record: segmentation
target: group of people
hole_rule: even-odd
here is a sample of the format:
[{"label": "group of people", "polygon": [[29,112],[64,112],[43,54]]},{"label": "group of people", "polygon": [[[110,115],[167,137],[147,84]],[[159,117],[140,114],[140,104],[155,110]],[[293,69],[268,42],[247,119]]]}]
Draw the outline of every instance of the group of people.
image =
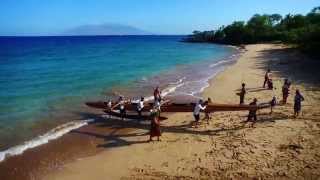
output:
[{"label": "group of people", "polygon": [[[149,141],[153,141],[153,137],[157,137],[157,140],[160,141],[161,132],[160,127],[160,120],[159,120],[161,109],[161,102],[163,101],[159,87],[155,87],[153,94],[154,100],[153,107],[150,111],[151,122],[150,129],[150,136]],[[205,115],[204,120],[207,120],[207,124],[211,118],[210,113],[206,109],[209,104],[213,102],[209,97],[208,100],[204,101],[200,99],[194,107],[193,114],[195,121],[194,127],[198,127],[200,120],[200,112],[204,111]],[[108,101],[107,105],[109,110],[116,108],[114,107],[119,107],[121,120],[124,120],[126,113],[125,104],[132,101],[130,100],[128,101],[123,98],[123,96],[120,96],[117,103],[113,107],[111,101]],[[295,95],[294,100],[294,117],[298,116],[301,110],[301,103],[305,99],[297,88]],[[291,82],[286,78],[282,87],[282,94],[283,96],[282,103],[285,104],[287,103],[287,98],[289,97],[290,91]],[[263,89],[267,84],[267,88],[271,90],[273,89],[273,83],[271,77],[271,71],[272,70],[268,69],[265,75],[264,83],[263,84]],[[136,109],[139,116],[142,117],[142,113],[144,108],[144,97],[141,97],[136,104]],[[242,88],[238,94],[240,97],[240,105],[245,103],[244,100],[247,93],[246,88],[246,84],[242,82]],[[249,115],[248,113],[247,121],[257,121],[257,117],[256,113],[258,109],[254,108],[249,110]],[[274,95],[270,102],[271,112],[272,113],[274,107],[277,103],[276,97]],[[255,97],[252,102],[248,104],[252,106],[257,106],[258,101]]]},{"label": "group of people", "polygon": [[209,125],[209,120],[211,119],[210,112],[206,111],[205,110],[208,104],[212,103],[211,97],[210,99],[209,97],[207,101],[204,101],[201,99],[197,102],[194,108],[193,114],[195,121],[194,126],[197,127],[198,127],[200,120],[200,112],[203,111],[205,112],[205,116],[204,120],[206,120]]},{"label": "group of people", "polygon": [[[296,117],[300,114],[301,110],[301,102],[304,101],[304,98],[298,89],[297,89],[295,93],[294,102],[294,117]],[[287,79],[285,79],[282,88],[282,94],[283,98],[282,100],[282,104],[286,104],[287,102],[287,98],[289,97],[290,91],[291,82]],[[263,88],[267,87],[269,90],[273,90],[273,82],[271,76],[272,74],[270,69],[269,68],[265,74]],[[244,104],[245,95],[247,92],[245,86],[247,85],[244,83],[242,83],[242,87],[239,93],[238,94],[240,97],[240,104]],[[257,109],[253,109],[249,111],[248,117],[247,121],[251,121],[252,119],[256,121],[257,119],[256,113]],[[273,108],[276,106],[277,102],[276,98],[274,95],[269,103],[270,103],[271,110],[270,115],[273,111]],[[252,102],[249,103],[249,105],[257,105],[258,100],[255,97]]]},{"label": "group of people", "polygon": [[[150,111],[151,122],[150,131],[150,139],[148,140],[152,141],[153,139],[152,138],[156,136],[158,141],[160,140],[161,133],[160,128],[160,123],[159,119],[160,115],[160,108],[162,99],[161,94],[159,87],[155,87],[153,95],[154,95],[154,105],[152,109]],[[125,104],[133,102],[130,100],[125,100],[123,96],[121,95],[116,103],[113,105],[111,100],[108,100],[106,104],[107,108],[108,111],[112,111],[113,109],[118,108],[120,113],[120,117],[124,122],[124,120],[126,116],[126,111]],[[136,105],[136,110],[140,118],[138,120],[142,120],[142,113],[145,106],[144,105],[144,97],[142,97],[135,103]]]}]

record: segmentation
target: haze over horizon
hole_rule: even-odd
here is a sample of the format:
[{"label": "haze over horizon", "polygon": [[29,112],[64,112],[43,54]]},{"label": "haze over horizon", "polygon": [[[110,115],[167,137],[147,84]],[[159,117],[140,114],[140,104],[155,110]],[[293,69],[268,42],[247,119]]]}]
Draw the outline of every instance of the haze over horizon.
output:
[{"label": "haze over horizon", "polygon": [[[224,1],[210,0],[191,0],[187,1],[179,0],[174,0],[150,1],[146,0],[132,1],[128,0],[116,1],[92,1],[80,0],[76,1],[72,0],[59,1],[31,0],[2,0],[0,8],[1,14],[0,19],[1,27],[0,32],[0,36],[17,36],[21,35],[25,36],[32,35],[58,35],[75,28],[90,25],[116,24],[127,27],[138,34],[141,32],[146,32],[154,34],[189,34],[194,30],[208,30],[215,29],[222,25],[230,24],[234,21],[247,20],[254,14],[258,13],[262,14],[267,13],[271,14],[276,13],[283,15],[290,13],[295,14],[306,14],[314,7],[319,6],[318,0],[283,0],[280,2],[276,0],[263,1],[247,0],[241,2],[229,0]],[[137,31],[132,30],[137,28]]]}]

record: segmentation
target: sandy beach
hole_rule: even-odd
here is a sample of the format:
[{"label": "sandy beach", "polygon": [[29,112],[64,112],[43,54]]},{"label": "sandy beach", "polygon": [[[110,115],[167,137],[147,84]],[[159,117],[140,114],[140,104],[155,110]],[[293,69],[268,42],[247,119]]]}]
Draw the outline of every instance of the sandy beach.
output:
[{"label": "sandy beach", "polygon": [[[281,89],[284,78],[289,78],[293,83],[287,105],[276,106],[272,115],[269,109],[258,110],[258,119],[257,123],[245,122],[248,112],[217,112],[212,114],[212,119],[209,124],[202,122],[199,128],[192,128],[193,115],[188,113],[165,114],[169,118],[161,122],[162,134],[161,141],[148,142],[149,125],[130,122],[122,124],[117,120],[112,120],[106,123],[96,123],[76,130],[53,142],[34,150],[26,151],[33,157],[38,157],[34,154],[43,154],[54,147],[58,150],[52,157],[57,157],[61,153],[66,151],[76,156],[63,163],[58,163],[67,157],[56,159],[53,168],[40,169],[42,163],[37,164],[37,175],[35,179],[63,180],[110,179],[276,179],[318,179],[320,174],[320,72],[315,68],[319,67],[319,61],[312,60],[281,44],[258,44],[246,46],[237,62],[210,80],[210,85],[202,94],[204,99],[211,97],[214,103],[231,103],[235,104],[239,102],[239,96],[236,95],[243,82],[247,85],[247,94],[245,98],[245,103],[251,102],[253,98],[257,98],[259,103],[269,102],[274,95],[279,102],[282,96]],[[293,97],[295,89],[300,89],[306,100],[302,104],[302,115],[297,118],[293,118]],[[262,88],[266,68],[271,68],[275,90],[267,90]],[[71,149],[67,147],[73,140],[79,143]],[[49,157],[44,161],[39,158],[46,166],[53,160]],[[9,165],[0,167],[0,171],[10,170]],[[29,179],[34,178],[28,174]],[[63,156],[69,156],[67,152]],[[60,148],[62,143],[64,148]]]},{"label": "sandy beach", "polygon": [[[212,114],[212,119],[208,125],[204,121],[198,129],[192,128],[190,124],[193,120],[192,114],[171,114],[168,120],[162,122],[163,133],[161,142],[155,142],[147,143],[148,126],[142,126],[124,135],[116,135],[105,139],[106,150],[93,156],[72,162],[47,175],[44,179],[181,179],[254,179],[258,178],[271,179],[277,178],[292,179],[316,179],[320,177],[320,107],[319,74],[314,67],[317,63],[279,44],[258,44],[256,45],[248,45],[236,64],[228,68],[210,81],[210,85],[203,93],[203,98],[211,97],[216,103],[236,103],[240,100],[236,93],[243,81],[247,84],[248,92],[244,102],[248,103],[255,97],[261,102],[269,102],[274,94],[280,102],[281,96],[281,88],[284,78],[289,78],[293,83],[288,105],[282,106],[277,106],[271,116],[268,109],[258,111],[258,121],[254,123],[245,123],[247,112],[219,112]],[[293,119],[293,93],[298,87],[306,99],[303,103],[302,117]],[[264,73],[268,67],[271,68],[275,87],[273,91],[260,88],[263,82]]]}]

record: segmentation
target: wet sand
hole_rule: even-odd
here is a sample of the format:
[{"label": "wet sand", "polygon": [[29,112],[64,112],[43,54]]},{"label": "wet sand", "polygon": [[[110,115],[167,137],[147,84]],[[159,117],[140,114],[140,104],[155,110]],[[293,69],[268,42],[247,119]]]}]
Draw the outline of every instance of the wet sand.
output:
[{"label": "wet sand", "polygon": [[[223,71],[210,81],[210,85],[202,94],[204,98],[211,97],[216,103],[239,103],[239,98],[236,94],[242,82],[247,83],[248,93],[244,101],[248,103],[255,97],[261,102],[269,102],[274,94],[280,101],[281,97],[281,88],[284,78],[289,78],[293,82],[291,93],[298,87],[306,99],[303,103],[302,116],[293,119],[293,93],[289,97],[287,105],[276,107],[272,116],[269,109],[258,110],[258,121],[254,123],[245,123],[247,112],[217,112],[212,114],[212,119],[208,125],[204,121],[199,128],[192,128],[193,115],[189,113],[170,114],[168,119],[162,122],[163,135],[160,142],[148,142],[148,133],[149,127],[147,123],[141,124],[134,122],[123,123],[118,120],[100,121],[70,133],[46,145],[28,151],[22,156],[13,157],[7,160],[7,165],[12,162],[11,166],[4,166],[0,164],[0,179],[13,179],[10,173],[16,171],[14,167],[25,173],[16,179],[78,179],[177,179],[254,179],[258,178],[271,179],[277,178],[290,179],[315,179],[320,178],[320,72],[315,68],[319,66],[319,61],[310,59],[284,46],[275,44],[259,44],[246,46],[247,51],[243,53],[237,63]],[[261,88],[264,78],[264,74],[267,68],[272,69],[275,90],[266,90]],[[45,168],[50,163],[55,164],[53,168]],[[52,160],[60,156],[69,158],[62,159]],[[18,159],[22,157],[28,157],[27,161]],[[32,170],[27,168],[29,163],[33,166]],[[25,172],[21,167],[25,166]]]}]

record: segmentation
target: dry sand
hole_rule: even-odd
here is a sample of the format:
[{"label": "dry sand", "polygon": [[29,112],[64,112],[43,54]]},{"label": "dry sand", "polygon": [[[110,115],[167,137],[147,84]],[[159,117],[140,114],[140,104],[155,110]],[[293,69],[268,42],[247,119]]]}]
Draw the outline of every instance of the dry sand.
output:
[{"label": "dry sand", "polygon": [[[298,87],[306,99],[303,103],[303,109],[302,116],[296,119],[292,118],[293,110],[293,93],[289,98],[289,104],[276,107],[273,114],[269,115],[270,109],[258,111],[258,123],[245,123],[247,112],[218,112],[213,114],[209,125],[204,122],[198,129],[193,128],[189,125],[193,120],[192,114],[177,113],[169,116],[168,120],[162,122],[163,133],[161,142],[145,142],[148,138],[148,126],[143,126],[125,135],[116,135],[105,139],[106,150],[93,156],[72,162],[48,174],[44,179],[74,180],[103,179],[247,179],[272,179],[276,178],[291,179],[320,179],[320,104],[319,73],[315,68],[319,66],[319,62],[313,61],[281,45],[269,44],[248,45],[237,63],[227,69],[211,80],[210,87],[206,88],[203,94],[204,98],[211,97],[216,103],[238,103],[239,97],[235,94],[243,81],[247,84],[248,92],[244,102],[248,103],[255,97],[261,102],[269,102],[274,94],[280,100],[281,98],[281,86],[283,82],[283,78],[287,77],[293,81],[291,93]],[[261,89],[265,71],[269,66],[273,71],[275,90],[267,90]]]}]

